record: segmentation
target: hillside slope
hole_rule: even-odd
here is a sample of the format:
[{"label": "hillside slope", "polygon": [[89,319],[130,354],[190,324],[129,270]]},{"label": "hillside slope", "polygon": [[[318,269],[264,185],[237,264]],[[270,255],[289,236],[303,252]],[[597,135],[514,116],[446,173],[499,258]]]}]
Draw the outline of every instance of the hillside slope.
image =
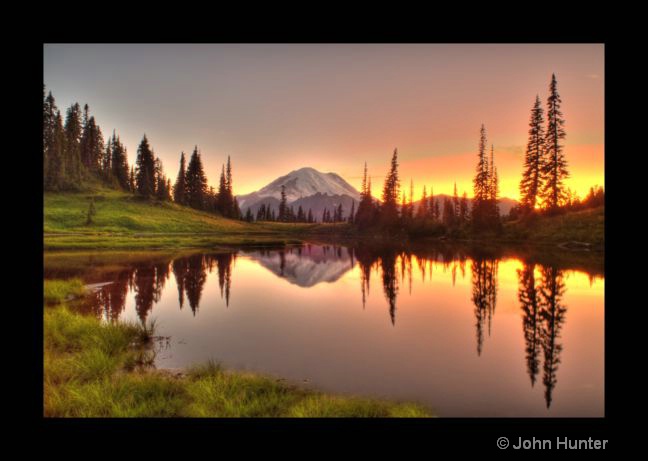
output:
[{"label": "hillside slope", "polygon": [[[77,193],[44,193],[44,250],[102,249],[125,250],[134,249],[215,247],[221,245],[277,245],[302,242],[304,235],[328,234],[348,230],[348,224],[315,224],[266,222],[252,223],[227,219],[208,213],[170,203],[143,199],[128,193],[100,187],[93,187]],[[86,225],[88,209],[93,197],[96,211],[92,224]]]},{"label": "hillside slope", "polygon": [[[150,232],[161,233],[189,232],[193,233],[208,232],[240,232],[249,230],[250,225],[244,222],[229,220],[207,213],[169,203],[145,200],[128,193],[107,189],[99,189],[95,191],[82,193],[44,193],[44,230],[45,234],[62,232],[87,233],[107,232],[116,233]],[[96,214],[91,225],[85,225],[91,197],[95,200]]]},{"label": "hillside slope", "polygon": [[515,241],[527,241],[537,243],[555,243],[578,242],[588,243],[597,247],[604,247],[604,229],[605,219],[604,206],[598,208],[566,213],[562,215],[552,216],[539,216],[531,220],[518,220],[504,224],[504,239]]}]

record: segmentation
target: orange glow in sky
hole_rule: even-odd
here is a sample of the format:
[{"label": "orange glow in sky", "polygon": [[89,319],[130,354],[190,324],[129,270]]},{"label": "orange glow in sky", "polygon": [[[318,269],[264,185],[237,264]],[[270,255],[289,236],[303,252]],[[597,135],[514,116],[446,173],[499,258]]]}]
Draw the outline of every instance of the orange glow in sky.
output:
[{"label": "orange glow in sky", "polygon": [[235,194],[249,193],[294,170],[308,166],[324,172],[336,172],[359,189],[363,167],[367,161],[375,197],[379,197],[394,147],[399,149],[401,185],[408,194],[410,179],[414,180],[415,198],[420,198],[424,184],[438,194],[451,194],[455,180],[460,193],[471,195],[480,125],[485,124],[489,147],[494,144],[502,197],[517,198],[527,138],[529,114],[537,94],[545,108],[551,74],[556,74],[566,128],[565,153],[571,177],[565,183],[582,198],[591,186],[604,184],[604,44],[114,44],[46,44],[44,48],[44,83],[63,112],[73,103],[88,104],[106,138],[114,128],[127,148],[129,164],[135,162],[137,147],[145,132],[171,181],[176,179],[180,152],[190,153],[198,144],[210,185],[217,186],[222,164],[232,156]]}]

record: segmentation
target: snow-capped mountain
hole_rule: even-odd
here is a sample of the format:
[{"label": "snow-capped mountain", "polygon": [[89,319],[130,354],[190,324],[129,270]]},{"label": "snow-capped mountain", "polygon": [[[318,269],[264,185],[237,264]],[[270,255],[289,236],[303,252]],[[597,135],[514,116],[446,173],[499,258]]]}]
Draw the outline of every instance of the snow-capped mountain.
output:
[{"label": "snow-capped mountain", "polygon": [[281,187],[284,186],[288,205],[293,205],[296,211],[300,204],[306,213],[309,208],[318,219],[325,207],[331,210],[342,202],[345,216],[349,213],[353,200],[357,205],[360,199],[360,193],[336,173],[323,173],[309,167],[304,167],[289,173],[276,179],[258,191],[249,194],[237,196],[239,206],[244,214],[249,207],[254,214],[262,204],[269,205],[276,210],[281,198]]}]

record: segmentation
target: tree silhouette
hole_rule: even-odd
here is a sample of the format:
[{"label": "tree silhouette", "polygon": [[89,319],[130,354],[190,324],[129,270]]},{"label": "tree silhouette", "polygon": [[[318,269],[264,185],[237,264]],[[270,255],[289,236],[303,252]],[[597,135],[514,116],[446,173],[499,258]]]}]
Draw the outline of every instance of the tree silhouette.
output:
[{"label": "tree silhouette", "polygon": [[382,224],[388,227],[392,227],[398,223],[398,200],[400,193],[400,185],[398,173],[398,152],[395,148],[392,157],[390,169],[386,177],[383,189],[382,199],[382,203],[380,207],[381,217]]},{"label": "tree silhouette", "polygon": [[522,308],[523,314],[523,326],[527,367],[532,386],[535,384],[537,375],[539,371],[539,354],[541,346],[540,341],[540,325],[542,320],[540,316],[540,310],[539,289],[536,285],[535,274],[535,264],[525,264],[522,270],[517,270],[518,278],[518,298]]},{"label": "tree silhouette", "polygon": [[150,197],[154,195],[155,191],[155,160],[146,135],[144,135],[137,152],[136,167],[135,171],[136,175],[137,192],[144,197]]},{"label": "tree silhouette", "polygon": [[488,259],[482,256],[476,256],[472,262],[472,301],[475,307],[475,311],[477,336],[477,352],[480,356],[483,348],[484,334],[484,327],[487,323],[489,336],[490,334],[491,321],[495,311],[497,292],[497,273],[498,267],[496,259]]},{"label": "tree silhouette", "polygon": [[541,191],[544,154],[545,135],[544,130],[543,110],[539,96],[537,96],[532,110],[529,125],[528,139],[525,156],[523,176],[520,185],[520,204],[523,211],[528,212],[535,209]]},{"label": "tree silhouette", "polygon": [[186,164],[184,152],[181,152],[179,169],[175,184],[173,190],[174,202],[184,206],[186,203],[185,197],[186,193]]},{"label": "tree silhouette", "polygon": [[563,346],[558,342],[563,324],[565,320],[566,307],[561,304],[565,291],[565,287],[562,272],[554,267],[543,267],[541,271],[541,280],[540,294],[542,327],[541,328],[541,343],[544,357],[543,374],[543,383],[545,387],[545,398],[547,408],[551,407],[553,391],[557,382],[556,375]]},{"label": "tree silhouette", "polygon": [[547,129],[544,146],[545,148],[545,158],[542,169],[544,186],[542,192],[543,204],[545,209],[551,212],[555,212],[561,204],[565,197],[565,190],[564,181],[569,175],[561,141],[565,138],[564,122],[560,108],[562,102],[557,90],[557,81],[554,73],[550,85],[550,94],[547,100]]},{"label": "tree silhouette", "polygon": [[281,189],[281,197],[279,207],[279,214],[278,218],[280,222],[281,221],[284,222],[288,220],[288,214],[287,199],[285,191],[285,185],[282,184]]},{"label": "tree silhouette", "polygon": [[185,181],[186,185],[186,203],[191,207],[197,209],[204,209],[207,193],[207,179],[204,173],[202,162],[196,145],[192,154],[187,168]]}]

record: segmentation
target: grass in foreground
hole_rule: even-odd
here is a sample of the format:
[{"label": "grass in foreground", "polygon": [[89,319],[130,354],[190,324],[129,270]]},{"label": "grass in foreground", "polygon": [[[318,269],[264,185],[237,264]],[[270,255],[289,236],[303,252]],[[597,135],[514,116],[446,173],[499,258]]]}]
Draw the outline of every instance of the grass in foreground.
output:
[{"label": "grass in foreground", "polygon": [[[143,367],[151,358],[145,343],[152,333],[135,324],[124,323],[108,324],[91,317],[72,312],[63,303],[55,307],[46,308],[44,314],[44,392],[45,416],[52,417],[427,417],[432,415],[419,405],[355,397],[332,395],[297,387],[272,378],[253,374],[227,371],[213,363],[195,367],[181,377]],[[59,300],[78,293],[78,281],[45,281],[45,293],[56,293]]]}]

